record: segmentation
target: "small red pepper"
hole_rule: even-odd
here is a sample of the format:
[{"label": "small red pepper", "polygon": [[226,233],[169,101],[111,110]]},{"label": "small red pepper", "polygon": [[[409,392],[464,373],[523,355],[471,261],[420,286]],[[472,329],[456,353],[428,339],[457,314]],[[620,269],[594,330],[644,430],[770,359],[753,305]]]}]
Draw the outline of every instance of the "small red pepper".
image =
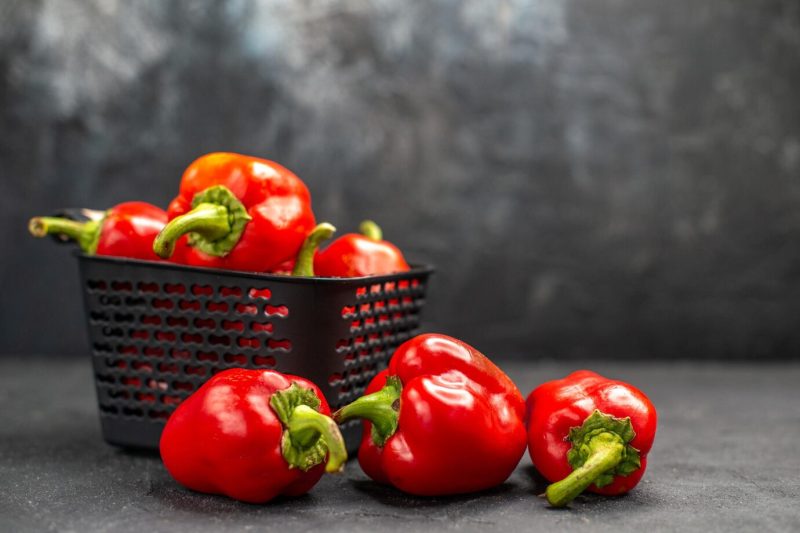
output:
[{"label": "small red pepper", "polygon": [[75,241],[86,254],[93,255],[113,256],[147,260],[161,260],[153,251],[153,241],[167,223],[168,217],[165,211],[149,203],[135,201],[118,204],[106,211],[98,220],[78,221],[60,217],[33,217],[29,223],[29,232],[36,237],[44,237],[48,235],[56,235]]},{"label": "small red pepper", "polygon": [[513,471],[525,450],[524,400],[511,379],[476,349],[454,338],[436,334],[427,334],[413,338],[398,347],[387,369],[379,373],[370,383],[364,396],[336,412],[333,417],[340,423],[355,418],[366,419],[358,457],[363,470],[375,481],[392,485],[407,493],[429,496],[465,493],[487,489],[503,483]]},{"label": "small red pepper", "polygon": [[536,388],[527,399],[528,446],[532,461],[541,474],[553,484],[548,487],[545,495],[550,504],[557,507],[564,506],[585,490],[605,495],[619,495],[631,490],[640,480],[646,468],[648,454],[653,444],[657,423],[656,410],[645,394],[627,383],[608,379],[588,370],[580,370],[562,379],[545,383]]},{"label": "small red pepper", "polygon": [[330,409],[319,388],[305,379],[269,370],[252,370],[235,368],[218,373],[178,406],[168,420],[160,441],[160,453],[166,469],[182,485],[198,492],[221,494],[249,503],[264,503],[280,495],[295,496],[308,492],[319,480],[325,471],[332,473],[340,471],[347,458],[344,442],[336,423],[329,417]]},{"label": "small red pepper", "polygon": [[159,257],[170,257],[175,242],[183,235],[188,234],[189,251],[185,261],[189,265],[259,272],[269,272],[297,254],[304,240],[315,224],[309,191],[303,182],[293,173],[277,163],[263,159],[231,153],[212,153],[197,159],[185,171],[181,181],[179,195],[171,202],[168,211],[171,220],[156,239],[153,248]]},{"label": "small red pepper", "polygon": [[[399,248],[393,244],[382,239],[382,230],[374,221],[366,220],[361,223],[360,228],[361,234],[349,233],[338,238],[322,250],[315,252],[321,241],[330,237],[330,234],[317,241],[306,242],[298,255],[297,262],[292,275],[303,276],[338,277],[359,277],[409,271],[410,268]],[[313,268],[311,268],[311,257],[313,257]]]}]

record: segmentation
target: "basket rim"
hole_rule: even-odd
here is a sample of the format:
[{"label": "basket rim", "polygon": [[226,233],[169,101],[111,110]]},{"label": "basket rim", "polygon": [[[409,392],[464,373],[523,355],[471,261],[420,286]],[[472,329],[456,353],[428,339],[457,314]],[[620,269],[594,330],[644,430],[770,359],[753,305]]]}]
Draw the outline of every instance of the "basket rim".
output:
[{"label": "basket rim", "polygon": [[341,278],[325,277],[297,277],[285,275],[193,266],[167,262],[153,261],[119,257],[87,254],[77,249],[73,255],[80,261],[95,261],[114,264],[144,266],[151,268],[232,276],[276,282],[304,284],[347,285],[389,281],[402,277],[410,277],[433,274],[436,270],[434,266],[427,264],[412,264],[410,271],[379,275]]}]

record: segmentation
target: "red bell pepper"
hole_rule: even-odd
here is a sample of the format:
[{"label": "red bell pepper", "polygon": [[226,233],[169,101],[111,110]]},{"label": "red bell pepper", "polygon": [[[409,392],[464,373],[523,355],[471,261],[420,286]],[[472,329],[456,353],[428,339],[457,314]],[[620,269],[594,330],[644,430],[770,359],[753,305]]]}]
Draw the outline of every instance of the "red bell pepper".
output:
[{"label": "red bell pepper", "polygon": [[[399,248],[393,244],[382,239],[382,232],[379,226],[372,221],[367,220],[361,223],[360,228],[361,234],[350,233],[338,238],[325,248],[315,253],[319,242],[307,242],[301,250],[293,274],[304,276],[339,277],[359,277],[409,271],[410,268]],[[313,269],[309,268],[312,264],[310,259],[313,255]]]},{"label": "red bell pepper", "polygon": [[325,472],[339,472],[347,458],[344,442],[337,426],[330,416],[330,409],[318,387],[305,379],[269,370],[252,370],[235,368],[218,373],[178,406],[168,420],[160,441],[160,451],[165,467],[180,484],[199,492],[221,494],[249,503],[263,503],[279,495],[296,496],[308,492]]},{"label": "red bell pepper", "polygon": [[153,241],[167,223],[168,217],[165,211],[149,203],[136,201],[122,203],[107,210],[101,218],[94,220],[78,221],[60,217],[33,217],[29,223],[29,232],[36,237],[44,237],[48,235],[56,235],[75,241],[85,253],[147,260],[160,260],[153,251]]},{"label": "red bell pepper", "polygon": [[336,412],[333,417],[340,423],[355,418],[365,419],[364,431],[358,457],[363,470],[375,481],[392,485],[407,493],[429,496],[465,493],[487,489],[503,483],[516,467],[525,449],[524,402],[520,392],[508,376],[477,350],[463,342],[443,335],[428,334],[415,337],[398,347],[387,369],[378,374],[369,385],[364,396]]},{"label": "red bell pepper", "polygon": [[548,487],[545,495],[552,506],[564,506],[584,490],[606,495],[618,495],[629,491],[639,482],[646,468],[648,454],[654,441],[657,422],[656,410],[645,394],[627,383],[608,379],[588,370],[580,370],[562,379],[545,383],[536,388],[527,399],[528,446],[532,461],[541,474],[553,484]]},{"label": "red bell pepper", "polygon": [[183,235],[188,234],[190,250],[184,262],[196,266],[260,272],[269,272],[297,254],[305,238],[315,225],[309,191],[303,182],[293,173],[277,163],[263,159],[231,153],[212,153],[197,159],[185,171],[181,181],[179,194],[171,203],[168,210],[170,221],[155,241],[154,250],[161,258],[171,256],[174,243]]}]

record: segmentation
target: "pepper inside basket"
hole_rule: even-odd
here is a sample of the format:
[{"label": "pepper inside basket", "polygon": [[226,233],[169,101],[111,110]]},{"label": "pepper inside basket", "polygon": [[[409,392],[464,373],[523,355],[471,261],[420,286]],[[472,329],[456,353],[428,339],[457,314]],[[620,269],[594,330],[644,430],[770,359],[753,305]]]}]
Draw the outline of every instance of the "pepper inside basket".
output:
[{"label": "pepper inside basket", "polygon": [[[176,406],[216,372],[233,367],[274,369],[308,378],[319,385],[334,410],[358,397],[373,376],[385,367],[396,346],[417,334],[430,267],[417,267],[399,274],[356,278],[304,278],[217,270],[162,263],[78,254],[103,437],[111,444],[132,447],[157,448],[164,423]],[[357,421],[341,428],[349,449],[356,449],[361,427]]]}]

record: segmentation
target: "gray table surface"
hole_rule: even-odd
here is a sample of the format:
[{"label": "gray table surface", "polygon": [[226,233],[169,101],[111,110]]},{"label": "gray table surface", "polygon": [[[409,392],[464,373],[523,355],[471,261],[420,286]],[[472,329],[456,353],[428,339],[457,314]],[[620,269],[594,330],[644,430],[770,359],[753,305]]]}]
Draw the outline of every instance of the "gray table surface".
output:
[{"label": "gray table surface", "polygon": [[585,366],[635,384],[648,393],[660,411],[659,431],[645,478],[633,492],[617,499],[583,495],[566,510],[549,509],[537,496],[545,486],[526,456],[506,484],[484,493],[448,498],[415,498],[372,483],[352,460],[342,475],[325,477],[308,496],[261,505],[247,505],[221,497],[197,494],[179,487],[167,474],[156,454],[126,452],[106,445],[100,437],[89,360],[82,359],[6,358],[0,361],[0,531],[214,531],[227,530],[290,531],[497,530],[577,530],[584,531],[700,530],[709,531],[752,530],[799,531],[800,521],[800,364],[725,364],[577,362],[504,365],[524,393],[541,382]]}]

